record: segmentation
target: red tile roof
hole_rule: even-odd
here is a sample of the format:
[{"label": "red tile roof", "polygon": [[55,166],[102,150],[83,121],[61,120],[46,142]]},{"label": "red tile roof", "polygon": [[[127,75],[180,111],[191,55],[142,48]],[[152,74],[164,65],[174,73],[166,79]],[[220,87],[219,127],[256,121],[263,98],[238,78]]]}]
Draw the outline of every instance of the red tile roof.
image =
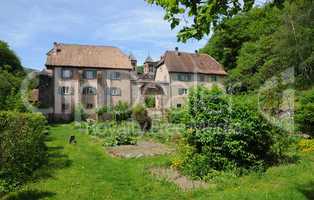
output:
[{"label": "red tile roof", "polygon": [[108,68],[127,69],[131,70],[132,68],[131,62],[127,55],[124,54],[119,48],[108,46],[81,45],[55,43],[54,48],[47,53],[47,57],[46,64],[47,67],[61,66],[76,67],[104,68]]},{"label": "red tile roof", "polygon": [[222,65],[218,63],[215,59],[210,56],[206,54],[191,53],[172,51],[166,51],[166,52],[161,61],[158,65],[165,64],[169,72],[173,72],[194,73],[213,74],[220,75],[227,75],[227,74]]}]

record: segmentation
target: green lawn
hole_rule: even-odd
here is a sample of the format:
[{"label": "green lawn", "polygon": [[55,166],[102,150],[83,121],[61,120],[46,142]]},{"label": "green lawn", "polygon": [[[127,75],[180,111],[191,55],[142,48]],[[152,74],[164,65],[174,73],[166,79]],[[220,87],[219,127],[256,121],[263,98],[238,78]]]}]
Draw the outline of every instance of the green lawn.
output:
[{"label": "green lawn", "polygon": [[229,177],[224,177],[219,180],[215,180],[215,186],[207,190],[201,190],[189,192],[182,192],[173,184],[163,181],[159,181],[152,177],[147,172],[147,167],[154,165],[161,165],[166,163],[170,160],[167,156],[135,159],[119,159],[108,156],[104,151],[100,144],[89,136],[81,133],[76,134],[78,143],[74,145],[67,144],[67,140],[70,134],[77,132],[69,125],[60,125],[52,127],[48,142],[50,159],[49,165],[37,173],[38,178],[36,182],[27,184],[20,192],[11,194],[5,199],[19,199],[23,200],[32,199],[86,200],[101,199],[181,199],[258,199],[314,199],[314,154],[304,154],[297,163],[288,165],[270,168],[265,174],[255,174],[239,178]]}]

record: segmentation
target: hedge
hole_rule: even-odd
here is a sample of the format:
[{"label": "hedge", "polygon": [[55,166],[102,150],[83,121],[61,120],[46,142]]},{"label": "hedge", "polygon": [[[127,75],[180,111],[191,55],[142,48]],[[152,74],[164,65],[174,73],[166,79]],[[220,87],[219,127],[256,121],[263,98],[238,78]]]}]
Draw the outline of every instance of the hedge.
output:
[{"label": "hedge", "polygon": [[38,113],[34,114],[30,113],[4,112],[0,112],[0,195],[13,190],[31,177],[32,173],[44,163],[47,161],[47,148],[44,143],[45,139],[46,120],[44,116]]}]

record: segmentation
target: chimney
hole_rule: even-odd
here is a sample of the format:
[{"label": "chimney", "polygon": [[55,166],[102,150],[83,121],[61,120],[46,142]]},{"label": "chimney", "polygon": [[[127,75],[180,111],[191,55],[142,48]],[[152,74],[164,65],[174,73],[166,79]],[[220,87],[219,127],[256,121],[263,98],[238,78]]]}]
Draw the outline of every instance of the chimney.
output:
[{"label": "chimney", "polygon": [[176,55],[180,55],[179,50],[178,46],[177,48],[176,46],[175,49]]},{"label": "chimney", "polygon": [[62,51],[61,50],[61,48],[60,48],[58,43],[56,42],[54,42],[53,45],[54,45],[54,49],[55,53]]}]

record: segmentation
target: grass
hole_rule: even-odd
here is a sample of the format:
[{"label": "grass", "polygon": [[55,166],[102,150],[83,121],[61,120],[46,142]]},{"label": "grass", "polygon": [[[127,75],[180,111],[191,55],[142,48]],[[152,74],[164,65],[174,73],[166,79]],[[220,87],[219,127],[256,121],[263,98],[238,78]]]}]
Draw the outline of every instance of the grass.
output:
[{"label": "grass", "polygon": [[[305,153],[301,155],[300,159],[297,163],[270,168],[266,173],[260,174],[253,174],[238,178],[234,177],[222,176],[217,179],[213,180],[215,187],[205,190],[199,190],[187,192],[183,192],[173,184],[165,181],[159,181],[147,173],[147,167],[154,165],[162,165],[168,163],[170,158],[166,156],[134,159],[123,159],[113,158],[106,154],[100,143],[96,140],[85,134],[79,133],[69,125],[59,125],[51,128],[51,133],[47,142],[50,160],[49,165],[40,170],[36,173],[37,181],[29,183],[18,192],[9,194],[5,199],[10,200],[21,200],[52,199],[66,200],[120,199],[207,199],[283,199],[287,200],[292,199],[314,199],[314,153]],[[76,132],[77,144],[71,145],[67,143],[68,137]]]}]

